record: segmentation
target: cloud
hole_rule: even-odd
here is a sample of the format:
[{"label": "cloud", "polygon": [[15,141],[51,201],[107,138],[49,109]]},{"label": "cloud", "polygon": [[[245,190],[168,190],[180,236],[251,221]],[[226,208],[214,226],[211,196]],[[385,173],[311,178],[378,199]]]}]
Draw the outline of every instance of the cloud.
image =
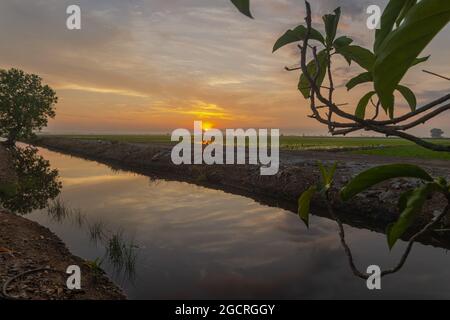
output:
[{"label": "cloud", "polygon": [[[70,31],[65,28],[66,8],[73,1],[65,0],[16,0],[0,2],[0,36],[5,44],[0,51],[0,68],[18,67],[40,75],[57,90],[60,97],[57,120],[51,123],[50,129],[94,130],[98,127],[125,130],[161,128],[172,128],[189,122],[200,115],[220,118],[220,125],[235,127],[245,126],[290,128],[307,133],[325,133],[326,129],[308,118],[308,104],[297,92],[298,73],[284,72],[284,66],[298,63],[298,51],[294,46],[271,53],[274,41],[287,30],[303,22],[304,8],[302,2],[291,0],[254,0],[254,21],[239,14],[229,1],[191,0],[95,0],[78,0],[82,10],[82,31]],[[370,0],[318,0],[312,2],[318,28],[322,29],[320,16],[342,5],[343,15],[341,34],[351,35],[357,44],[370,46],[374,33],[365,27],[365,9]],[[441,40],[430,47],[434,57],[426,66],[441,71],[447,60],[448,42]],[[358,67],[348,67],[344,61],[338,60],[334,64],[336,68],[336,83],[345,83],[347,76],[359,73]],[[419,92],[436,88],[434,82],[424,83],[420,80],[423,75],[415,73],[405,80]],[[349,94],[342,87],[337,94],[340,101],[354,104],[363,93],[357,90]],[[220,110],[205,111],[203,106],[219,106]],[[386,0],[372,0],[370,4],[382,3]],[[199,101],[205,105],[194,105]]]}]

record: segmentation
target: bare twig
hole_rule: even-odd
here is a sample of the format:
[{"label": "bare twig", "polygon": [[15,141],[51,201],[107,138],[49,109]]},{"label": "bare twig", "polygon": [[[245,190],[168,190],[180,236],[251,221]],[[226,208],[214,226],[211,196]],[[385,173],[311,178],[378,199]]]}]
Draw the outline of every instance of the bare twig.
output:
[{"label": "bare twig", "polygon": [[[381,272],[381,277],[396,273],[402,269],[408,258],[414,244],[417,239],[431,230],[446,216],[450,213],[450,195],[446,195],[448,204],[441,214],[434,219],[426,225],[418,232],[409,239],[407,247],[401,257],[397,265],[391,269],[386,270]],[[329,193],[328,191],[326,194],[326,200],[328,211],[330,215],[336,222],[338,224],[340,240],[343,247],[347,256],[350,267],[355,276],[365,280],[369,279],[369,275],[360,271],[355,264],[353,255],[351,250],[349,246],[346,241],[345,234],[345,230],[343,224],[335,212],[333,208]]]},{"label": "bare twig", "polygon": [[421,70],[424,72],[435,76],[446,80],[450,81],[450,78],[446,77],[436,73],[429,71],[425,70]]}]

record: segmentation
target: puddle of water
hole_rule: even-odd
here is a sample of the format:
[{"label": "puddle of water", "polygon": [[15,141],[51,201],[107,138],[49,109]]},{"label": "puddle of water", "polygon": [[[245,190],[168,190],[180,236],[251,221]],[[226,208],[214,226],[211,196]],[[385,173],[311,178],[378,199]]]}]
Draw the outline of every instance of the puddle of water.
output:
[{"label": "puddle of water", "polygon": [[[84,219],[65,219],[58,221],[49,217],[46,210],[38,210],[26,216],[49,228],[62,239],[73,253],[85,259],[94,260],[105,256],[105,247],[93,241],[87,225],[101,225],[108,230],[119,230],[125,239],[131,240],[137,245],[133,277],[120,272],[110,260],[105,259],[102,266],[131,299],[295,299],[374,298],[450,298],[450,259],[445,250],[416,245],[406,266],[400,273],[383,279],[381,291],[369,291],[364,281],[354,277],[351,273],[339,241],[335,223],[326,219],[313,217],[310,230],[306,229],[295,215],[280,209],[265,206],[247,198],[184,183],[150,179],[144,176],[123,172],[115,172],[104,165],[40,149],[40,154],[59,170],[63,187],[60,199]],[[359,265],[366,266],[378,263],[382,268],[395,264],[404,246],[402,242],[394,253],[388,252],[385,236],[348,227],[348,237]]]}]

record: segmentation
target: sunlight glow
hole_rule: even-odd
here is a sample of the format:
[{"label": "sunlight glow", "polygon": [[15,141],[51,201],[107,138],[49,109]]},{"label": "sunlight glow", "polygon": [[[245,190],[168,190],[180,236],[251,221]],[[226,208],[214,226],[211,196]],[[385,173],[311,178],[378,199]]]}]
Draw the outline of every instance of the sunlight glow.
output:
[{"label": "sunlight glow", "polygon": [[213,128],[213,124],[210,122],[203,122],[202,125],[203,132],[204,130],[205,132],[211,130]]}]

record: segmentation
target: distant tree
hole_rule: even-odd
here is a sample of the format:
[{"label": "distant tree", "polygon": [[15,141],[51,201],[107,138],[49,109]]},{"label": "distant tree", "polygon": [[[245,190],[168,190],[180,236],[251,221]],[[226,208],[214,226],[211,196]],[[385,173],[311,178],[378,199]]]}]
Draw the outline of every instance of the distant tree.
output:
[{"label": "distant tree", "polygon": [[440,129],[436,128],[435,128],[431,130],[431,136],[432,138],[439,139],[443,137],[444,131]]},{"label": "distant tree", "polygon": [[34,131],[40,130],[48,124],[48,118],[55,118],[55,113],[54,108],[58,99],[55,92],[47,85],[42,85],[42,79],[38,76],[33,74],[29,74],[17,69],[12,69],[8,70],[0,70],[0,137],[6,138],[6,145],[13,146],[17,139],[25,138],[26,139],[34,136]]}]

